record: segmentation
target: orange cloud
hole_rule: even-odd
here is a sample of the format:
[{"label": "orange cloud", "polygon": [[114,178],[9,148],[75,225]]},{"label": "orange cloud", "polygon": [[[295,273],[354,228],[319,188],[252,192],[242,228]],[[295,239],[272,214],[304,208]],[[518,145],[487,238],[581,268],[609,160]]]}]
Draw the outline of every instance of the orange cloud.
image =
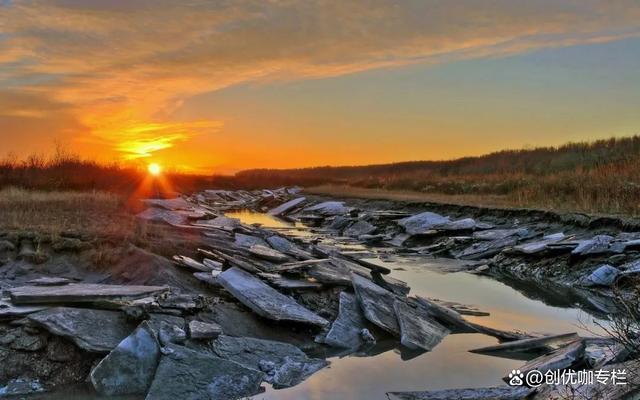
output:
[{"label": "orange cloud", "polygon": [[[240,83],[330,77],[378,68],[388,68],[417,63],[438,63],[477,57],[502,56],[544,48],[615,40],[639,35],[640,7],[636,1],[572,0],[546,0],[534,2],[494,1],[490,2],[422,0],[395,2],[383,0],[359,1],[262,1],[242,0],[231,2],[121,1],[109,2],[93,0],[18,1],[0,3],[0,89],[22,90],[53,103],[67,104],[76,121],[75,125],[84,127],[80,142],[93,144],[99,152],[106,146],[125,160],[146,157],[199,135],[218,132],[224,121],[176,121],[173,115],[185,99]],[[39,110],[13,110],[12,117],[41,117]]]}]

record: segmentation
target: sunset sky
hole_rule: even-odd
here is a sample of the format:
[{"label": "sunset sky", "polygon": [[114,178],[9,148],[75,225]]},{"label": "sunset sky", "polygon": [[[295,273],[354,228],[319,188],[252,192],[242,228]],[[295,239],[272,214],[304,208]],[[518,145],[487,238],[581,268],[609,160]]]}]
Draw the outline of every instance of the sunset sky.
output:
[{"label": "sunset sky", "polygon": [[85,157],[105,161],[153,163],[186,171],[227,173],[250,167],[290,167],[376,163],[424,159],[444,159],[493,151],[640,133],[640,3],[636,0],[511,0],[321,1],[303,0],[239,1],[85,0],[30,1],[0,0],[0,156],[50,152],[57,140]]}]

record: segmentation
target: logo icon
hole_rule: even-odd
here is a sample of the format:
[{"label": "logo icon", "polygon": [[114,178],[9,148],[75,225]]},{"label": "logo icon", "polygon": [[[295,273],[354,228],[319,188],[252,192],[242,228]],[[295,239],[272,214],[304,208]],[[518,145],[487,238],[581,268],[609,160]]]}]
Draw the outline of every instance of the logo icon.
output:
[{"label": "logo icon", "polygon": [[508,375],[509,381],[509,385],[512,386],[522,386],[524,382],[523,383],[524,374],[519,370],[512,370],[510,374]]}]

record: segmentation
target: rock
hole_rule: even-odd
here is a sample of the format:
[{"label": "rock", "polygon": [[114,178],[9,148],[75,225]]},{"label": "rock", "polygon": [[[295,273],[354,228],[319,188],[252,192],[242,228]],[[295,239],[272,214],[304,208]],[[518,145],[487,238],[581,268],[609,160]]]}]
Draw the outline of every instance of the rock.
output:
[{"label": "rock", "polygon": [[273,385],[277,389],[295,386],[319,370],[330,364],[326,360],[312,359],[299,349],[291,344],[267,340],[242,337],[220,336],[216,341],[212,342],[211,347],[213,353],[221,358],[236,362],[245,367],[266,373],[265,380]]},{"label": "rock", "polygon": [[398,247],[402,247],[407,240],[412,236],[406,233],[400,233],[393,237],[394,238],[387,243],[391,244],[393,246]]},{"label": "rock", "polygon": [[[584,356],[585,345],[582,340],[576,340],[550,353],[534,359],[528,362],[519,369],[526,376],[527,373],[531,371],[536,370],[544,374],[545,373],[550,370],[559,370],[569,368],[580,359]],[[503,378],[507,381],[508,381],[508,378]]]},{"label": "rock", "polygon": [[370,234],[376,231],[377,228],[373,225],[365,221],[360,220],[356,222],[345,229],[343,233],[345,236],[358,237]]},{"label": "rock", "polygon": [[293,199],[282,204],[268,211],[268,215],[279,216],[285,214],[290,211],[302,204],[307,199],[304,197],[298,197],[300,198]]},{"label": "rock", "polygon": [[219,216],[209,220],[201,220],[197,221],[197,224],[203,226],[209,226],[217,228],[224,228],[231,229],[239,227],[241,225],[241,221],[236,218],[232,218],[224,216]]},{"label": "rock", "polygon": [[467,321],[457,312],[451,309],[428,299],[418,296],[417,295],[416,301],[422,305],[427,311],[429,313],[445,326],[457,333],[474,333],[478,331],[471,323]]},{"label": "rock", "polygon": [[134,394],[146,394],[153,380],[160,357],[160,348],[154,332],[147,322],[142,322],[135,331],[121,342],[91,371],[90,378],[94,388],[99,394],[108,396]]},{"label": "rock", "polygon": [[177,197],[179,198],[167,199],[144,199],[142,200],[146,205],[163,208],[167,210],[193,210],[195,206],[184,199]]},{"label": "rock", "polygon": [[491,241],[513,237],[517,237],[521,238],[525,237],[529,235],[529,230],[525,228],[516,228],[512,229],[495,229],[476,232],[473,234],[473,238],[479,240]]},{"label": "rock", "polygon": [[459,219],[461,220],[451,221],[443,224],[437,225],[434,227],[436,230],[449,231],[454,231],[473,230],[476,226],[476,221],[471,218]]},{"label": "rock", "polygon": [[263,279],[267,280],[271,285],[276,287],[280,289],[291,290],[317,290],[323,288],[321,283],[300,279],[292,279],[281,276],[283,275],[272,273],[259,273],[258,276]]},{"label": "rock", "polygon": [[343,202],[337,201],[326,201],[304,209],[305,212],[309,212],[323,216],[333,216],[349,214],[353,210],[350,208],[345,206]]},{"label": "rock", "polygon": [[492,346],[469,350],[470,352],[482,354],[501,353],[524,352],[532,352],[541,351],[546,353],[572,342],[579,340],[579,336],[575,333],[566,333],[568,334],[553,335],[538,337],[524,339],[507,342]]},{"label": "rock", "polygon": [[202,262],[207,268],[211,269],[212,272],[222,271],[223,267],[223,263],[213,260],[206,258],[204,258]]},{"label": "rock", "polygon": [[214,339],[222,334],[222,327],[219,325],[211,322],[207,323],[201,321],[193,320],[188,323],[189,335],[190,339],[205,340]]},{"label": "rock", "polygon": [[349,269],[339,264],[335,264],[327,261],[322,263],[314,264],[307,272],[308,276],[323,284],[330,285],[347,286],[351,286],[351,277]]},{"label": "rock", "polygon": [[79,347],[87,351],[101,353],[110,351],[114,348],[135,329],[135,325],[128,321],[123,313],[112,311],[58,307],[41,311],[28,315],[27,319],[45,328],[52,334],[65,337],[71,340]]},{"label": "rock", "polygon": [[162,356],[153,381],[146,398],[148,400],[201,399],[225,399],[232,400],[251,396],[262,392],[260,387],[264,374],[253,369],[246,368],[237,363],[177,345],[172,344],[166,347],[167,351]]},{"label": "rock", "polygon": [[265,260],[274,262],[278,263],[282,263],[288,261],[289,257],[282,253],[278,251],[262,245],[253,245],[249,248],[249,252],[254,256]]},{"label": "rock", "polygon": [[460,259],[475,260],[487,258],[499,253],[506,248],[514,245],[518,242],[519,236],[513,235],[508,237],[489,241],[483,241],[475,243],[458,253],[456,257]]},{"label": "rock", "polygon": [[606,264],[600,266],[589,275],[585,280],[584,284],[587,286],[604,286],[608,287],[613,285],[616,281],[620,272],[616,267]]},{"label": "rock", "polygon": [[354,220],[355,219],[343,216],[336,216],[327,227],[329,229],[337,231],[341,231],[351,224]]},{"label": "rock", "polygon": [[156,286],[120,285],[90,284],[70,284],[61,286],[26,286],[11,288],[7,290],[13,304],[34,304],[41,303],[60,304],[96,302],[110,300],[110,301],[133,300],[168,291],[168,287]]},{"label": "rock", "polygon": [[536,254],[541,252],[547,249],[547,245],[560,242],[566,238],[565,234],[561,232],[544,236],[542,240],[521,244],[513,247],[513,251],[524,254]]},{"label": "rock", "polygon": [[260,245],[266,247],[269,245],[262,239],[254,236],[237,233],[235,235],[235,245],[239,247],[249,248],[255,245]]},{"label": "rock", "polygon": [[340,293],[340,300],[338,317],[332,324],[330,329],[324,338],[323,342],[331,346],[343,348],[356,349],[366,343],[362,335],[362,331],[366,329],[366,320],[355,296],[344,291]]},{"label": "rock", "polygon": [[600,254],[612,252],[612,243],[614,239],[612,236],[606,235],[596,235],[591,239],[580,241],[578,245],[571,253],[573,255],[583,256]]},{"label": "rock", "polygon": [[7,382],[6,386],[0,386],[0,397],[11,396],[26,395],[34,393],[42,392],[45,390],[43,386],[38,379],[32,379],[16,378],[18,379],[13,379]]},{"label": "rock", "polygon": [[534,390],[526,387],[512,387],[506,386],[504,387],[482,388],[458,389],[454,389],[414,392],[389,392],[387,394],[391,400],[525,400]]},{"label": "rock", "polygon": [[407,234],[412,235],[421,235],[433,230],[436,226],[445,224],[450,222],[450,218],[442,216],[438,214],[430,212],[424,212],[419,214],[399,220],[398,224],[404,228]]},{"label": "rock", "polygon": [[71,280],[66,278],[56,277],[42,277],[40,278],[34,279],[26,282],[27,284],[37,286],[59,286],[68,284],[74,282]]},{"label": "rock", "polygon": [[310,254],[299,247],[287,239],[280,236],[275,235],[267,238],[266,240],[271,247],[276,250],[282,253],[290,255],[299,259],[307,260],[313,258]]},{"label": "rock", "polygon": [[353,286],[359,303],[367,320],[378,326],[388,332],[396,336],[400,336],[400,328],[397,321],[395,313],[394,306],[397,296],[358,274],[352,273],[351,276]]},{"label": "rock", "polygon": [[418,350],[431,351],[435,346],[441,342],[444,337],[451,332],[436,321],[429,315],[427,311],[418,306],[413,307],[405,302],[397,300],[394,303],[394,308],[400,328],[401,334],[401,344],[406,347],[412,350]]},{"label": "rock", "polygon": [[0,299],[0,320],[11,319],[22,317],[32,313],[44,310],[48,308],[47,306],[17,306],[7,301]]},{"label": "rock", "polygon": [[221,286],[219,282],[218,281],[217,277],[220,273],[216,271],[211,271],[213,272],[197,272],[193,273],[193,276],[200,281],[215,287],[219,287]]},{"label": "rock", "polygon": [[190,212],[186,211],[175,211],[167,210],[163,208],[151,207],[137,214],[136,217],[139,219],[151,222],[161,222],[166,223],[173,226],[183,226],[187,224],[189,220]]},{"label": "rock", "polygon": [[24,334],[16,337],[11,342],[10,347],[15,350],[23,351],[32,352],[38,351],[46,347],[47,343],[47,339],[46,335],[38,334]]},{"label": "rock", "polygon": [[591,368],[601,368],[606,365],[623,361],[629,356],[629,350],[625,346],[617,342],[613,339],[599,338],[594,338],[592,339],[584,339],[585,343],[585,352],[584,359]]},{"label": "rock", "polygon": [[304,323],[320,326],[324,326],[328,325],[328,321],[305,308],[289,297],[282,294],[248,273],[236,267],[232,267],[219,275],[218,280],[228,291],[242,303],[262,317],[278,321],[288,321]]},{"label": "rock", "polygon": [[178,255],[174,255],[173,258],[174,262],[178,265],[193,270],[201,272],[210,272],[214,270],[214,269],[189,257],[185,256]]}]

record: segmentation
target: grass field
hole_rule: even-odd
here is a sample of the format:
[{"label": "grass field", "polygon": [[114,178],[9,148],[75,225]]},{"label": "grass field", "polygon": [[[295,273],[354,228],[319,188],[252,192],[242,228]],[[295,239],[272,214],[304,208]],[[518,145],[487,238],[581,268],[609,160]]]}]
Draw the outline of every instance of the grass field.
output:
[{"label": "grass field", "polygon": [[117,194],[98,191],[81,192],[63,191],[42,191],[11,188],[0,189],[0,231],[5,232],[10,231],[27,230],[44,234],[59,235],[65,232],[70,232],[94,236],[125,237],[133,235],[135,224],[133,215],[127,211],[125,201]]}]

